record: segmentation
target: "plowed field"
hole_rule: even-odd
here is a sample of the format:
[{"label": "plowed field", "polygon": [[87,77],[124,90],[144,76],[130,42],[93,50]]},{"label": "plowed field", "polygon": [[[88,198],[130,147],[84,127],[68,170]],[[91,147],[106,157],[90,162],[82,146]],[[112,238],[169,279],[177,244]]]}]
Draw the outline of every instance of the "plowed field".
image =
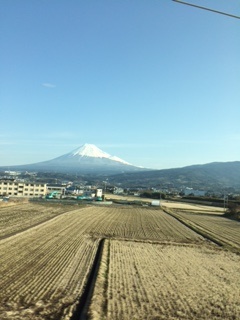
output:
[{"label": "plowed field", "polygon": [[[54,319],[70,319],[83,292],[101,239],[110,239],[110,243],[118,244],[125,243],[127,247],[136,246],[136,250],[120,249],[107,249],[107,255],[106,262],[108,278],[112,285],[107,287],[115,292],[114,286],[118,286],[117,279],[130,277],[128,283],[131,287],[132,274],[123,268],[117,272],[116,260],[128,263],[122,255],[128,255],[128,259],[134,258],[128,265],[142,263],[152,269],[162,268],[163,272],[168,266],[157,248],[172,246],[172,248],[179,248],[176,252],[176,266],[179,259],[187,259],[191,264],[191,255],[181,257],[179,252],[187,246],[196,248],[205,247],[206,241],[202,237],[160,209],[136,207],[100,207],[92,206],[81,208],[74,206],[26,204],[0,209],[0,233],[0,275],[0,320],[29,319],[33,320]],[[115,318],[108,304],[107,319],[134,319],[127,312],[124,318]],[[127,306],[123,305],[117,310],[120,315],[125,314]],[[147,255],[145,248],[156,248],[156,252],[151,249]],[[229,258],[229,268],[231,269],[233,259]],[[146,309],[143,319],[147,316],[150,309]],[[146,274],[141,283],[147,281],[148,274]],[[143,255],[137,261],[136,254]],[[156,275],[156,284],[161,274]],[[106,300],[104,295],[103,302],[106,308]],[[142,278],[144,274],[140,273],[138,277]],[[158,294],[160,295],[162,290],[160,286]],[[154,301],[149,300],[153,307]],[[133,295],[133,299],[140,299]],[[149,313],[150,317],[156,313]],[[143,289],[138,289],[140,294]],[[120,254],[114,252],[119,250]],[[150,247],[145,247],[146,243]],[[226,279],[231,283],[231,279]],[[114,317],[110,318],[111,313]],[[233,273],[235,269],[233,264]]]},{"label": "plowed field", "polygon": [[14,206],[0,206],[0,239],[4,238],[22,231],[28,229],[28,228],[48,220],[64,212],[69,211],[69,207],[64,206],[60,205],[40,204],[33,204],[25,202],[25,203],[13,205]]},{"label": "plowed field", "polygon": [[226,319],[240,319],[240,257],[234,254],[206,246],[190,245],[178,245],[174,244],[166,245],[107,240],[105,244],[102,262],[89,312],[90,319],[102,319],[111,320],[136,319],[140,320],[151,319],[204,319],[209,320]]},{"label": "plowed field", "polygon": [[223,216],[219,216],[208,214],[204,214],[196,212],[188,212],[181,210],[172,210],[168,212],[179,219],[195,229],[208,235],[213,239],[214,239],[219,243],[226,247],[231,248],[240,253],[240,222],[226,218]]}]

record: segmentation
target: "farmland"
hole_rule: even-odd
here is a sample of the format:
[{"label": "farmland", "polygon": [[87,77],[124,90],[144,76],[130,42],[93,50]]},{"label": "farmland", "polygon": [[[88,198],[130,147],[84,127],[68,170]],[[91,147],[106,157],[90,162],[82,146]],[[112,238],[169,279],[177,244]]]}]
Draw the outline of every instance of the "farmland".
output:
[{"label": "farmland", "polygon": [[[239,274],[240,257],[230,252],[222,250],[206,241],[203,237],[160,209],[128,206],[103,207],[91,206],[82,207],[69,205],[26,204],[0,208],[0,228],[1,232],[0,249],[1,255],[0,278],[0,316],[1,320],[20,319],[65,319],[70,319],[85,289],[101,239],[105,239],[100,263],[100,267],[89,313],[89,317],[93,319],[151,319],[191,319],[191,315],[199,314],[201,306],[195,307],[193,303],[201,292],[207,297],[202,300],[202,307],[209,308],[214,316],[228,315],[233,319],[239,318],[239,284],[236,275]],[[201,289],[194,287],[194,279],[198,273],[204,280]],[[219,292],[220,283],[225,284]],[[226,302],[229,306],[223,311]],[[204,268],[200,263],[204,259]],[[171,308],[177,304],[177,310]],[[119,297],[118,302],[112,297]],[[235,280],[235,292],[233,287]]]},{"label": "farmland", "polygon": [[240,278],[235,276],[240,272],[240,258],[233,254],[205,246],[171,244],[167,245],[108,240],[105,244],[102,262],[89,313],[91,319],[167,319],[239,319],[240,313],[239,297],[240,293]]},{"label": "farmland", "polygon": [[240,253],[240,222],[225,218],[224,216],[218,216],[214,213],[215,214],[204,214],[201,212],[196,211],[176,210],[170,210],[170,212],[168,208],[167,212],[171,213],[175,217],[189,226],[203,234],[207,235],[221,245],[236,251]]},{"label": "farmland", "polygon": [[26,203],[18,203],[11,206],[7,205],[0,207],[0,238],[4,238],[22,231],[27,229],[33,226],[48,220],[70,209],[63,206],[46,204],[32,204]]}]

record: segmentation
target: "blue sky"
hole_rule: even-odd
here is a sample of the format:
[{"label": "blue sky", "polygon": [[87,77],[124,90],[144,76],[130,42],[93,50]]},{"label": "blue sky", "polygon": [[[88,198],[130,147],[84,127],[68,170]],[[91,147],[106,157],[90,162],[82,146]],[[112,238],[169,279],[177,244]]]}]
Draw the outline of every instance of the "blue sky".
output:
[{"label": "blue sky", "polygon": [[[162,169],[219,161],[240,161],[240,20],[194,8],[168,0],[50,0],[2,0],[0,7],[0,165],[26,164],[51,159],[66,153],[85,143],[94,144],[106,152],[119,157],[133,164]],[[240,5],[238,0],[191,0],[192,3],[240,15]]]}]

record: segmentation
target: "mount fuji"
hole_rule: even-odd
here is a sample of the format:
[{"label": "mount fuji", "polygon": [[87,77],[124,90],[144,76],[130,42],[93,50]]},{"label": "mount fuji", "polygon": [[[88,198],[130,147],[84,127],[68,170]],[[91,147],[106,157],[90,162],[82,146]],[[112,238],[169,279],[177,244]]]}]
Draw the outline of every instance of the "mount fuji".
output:
[{"label": "mount fuji", "polygon": [[55,172],[71,173],[94,174],[113,174],[131,172],[142,171],[145,169],[133,165],[115,156],[112,156],[92,144],[84,144],[78,148],[68,153],[48,161],[40,162],[32,164],[13,166],[10,167],[15,170],[20,170],[48,172],[48,171]]},{"label": "mount fuji", "polygon": [[75,160],[80,161],[84,159],[84,157],[93,158],[98,158],[103,159],[103,158],[118,162],[122,164],[128,165],[132,165],[131,164],[115,156],[111,156],[111,155],[103,151],[94,145],[92,144],[85,144],[80,147],[76,149],[71,152],[57,158],[54,160],[60,160],[60,161],[64,160],[65,161],[70,159],[74,159]]}]

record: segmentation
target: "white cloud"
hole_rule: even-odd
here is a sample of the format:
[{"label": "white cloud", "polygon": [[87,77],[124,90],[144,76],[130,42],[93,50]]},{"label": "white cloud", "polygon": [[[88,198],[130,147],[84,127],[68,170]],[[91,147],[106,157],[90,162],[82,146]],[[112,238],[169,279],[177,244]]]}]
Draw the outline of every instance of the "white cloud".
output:
[{"label": "white cloud", "polygon": [[55,84],[47,83],[42,83],[42,87],[43,86],[47,88],[51,88],[51,89],[56,87],[56,85]]},{"label": "white cloud", "polygon": [[11,141],[4,141],[0,140],[0,145],[14,145],[15,143]]}]

